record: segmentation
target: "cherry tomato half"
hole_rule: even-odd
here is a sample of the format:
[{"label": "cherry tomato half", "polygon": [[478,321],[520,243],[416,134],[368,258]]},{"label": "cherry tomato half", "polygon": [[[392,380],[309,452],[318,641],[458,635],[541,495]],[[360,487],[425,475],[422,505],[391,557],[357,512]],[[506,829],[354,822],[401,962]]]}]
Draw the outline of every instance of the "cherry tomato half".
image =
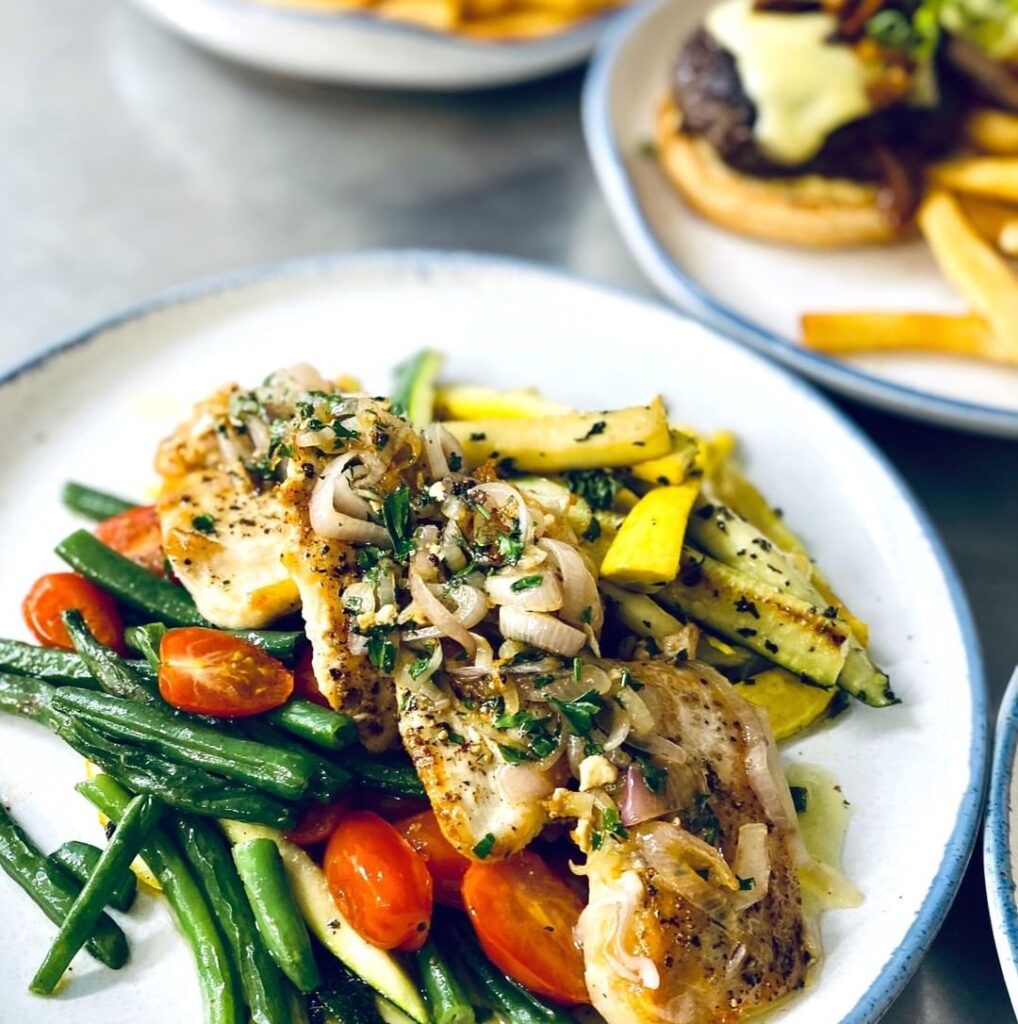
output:
[{"label": "cherry tomato half", "polygon": [[199,627],[187,627],[168,631],[162,639],[160,649],[159,689],[166,703],[185,711],[223,717],[243,717],[265,712],[286,703],[293,691],[293,673],[280,662],[249,642],[216,630]]},{"label": "cherry tomato half", "polygon": [[484,951],[500,969],[531,991],[566,1005],[584,1004],[590,1001],[585,983],[583,958],[574,940],[574,930],[584,905],[580,897],[550,869],[540,856],[528,851],[504,861],[491,863],[472,863],[464,878],[462,891],[468,912]]},{"label": "cherry tomato half", "polygon": [[299,656],[294,671],[294,696],[311,701],[329,709],[329,701],[321,691],[318,685],[314,672],[312,663],[313,653],[311,646],[307,644]]},{"label": "cherry tomato half", "polygon": [[323,867],[335,902],[353,927],[367,942],[384,949],[419,950],[427,939],[433,908],[432,880],[425,862],[390,823],[370,811],[355,811],[343,818],[333,832],[326,849]]},{"label": "cherry tomato half", "polygon": [[63,612],[73,609],[80,611],[89,629],[100,643],[119,652],[123,651],[123,625],[114,600],[111,596],[83,577],[71,572],[47,574],[38,579],[24,600],[22,608],[24,620],[39,642],[45,646],[72,649],[73,645],[61,618]]},{"label": "cherry tomato half", "polygon": [[461,889],[463,878],[472,862],[461,854],[451,845],[442,832],[434,811],[429,810],[394,823],[397,830],[425,861],[432,878],[435,901],[447,906],[462,908],[464,904]]},{"label": "cherry tomato half", "polygon": [[164,557],[159,519],[154,505],[130,509],[103,521],[94,530],[95,536],[108,546],[137,564],[158,575],[164,575]]},{"label": "cherry tomato half", "polygon": [[307,847],[323,842],[329,838],[341,819],[349,812],[352,796],[344,793],[339,799],[329,804],[312,804],[304,813],[295,828],[285,833],[286,838],[300,846]]}]

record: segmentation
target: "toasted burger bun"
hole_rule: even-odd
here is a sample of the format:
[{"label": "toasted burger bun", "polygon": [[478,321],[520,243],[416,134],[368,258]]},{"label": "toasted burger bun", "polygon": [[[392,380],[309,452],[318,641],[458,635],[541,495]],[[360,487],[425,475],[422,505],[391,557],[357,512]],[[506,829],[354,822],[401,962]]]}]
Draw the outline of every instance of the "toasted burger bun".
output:
[{"label": "toasted burger bun", "polygon": [[657,121],[657,146],[659,158],[667,175],[688,203],[706,218],[733,232],[797,246],[829,248],[888,242],[900,237],[902,230],[893,226],[877,206],[878,187],[846,179],[831,179],[815,175],[783,179],[754,178],[728,167],[708,140],[680,132],[681,116],[671,97],[662,104]]}]

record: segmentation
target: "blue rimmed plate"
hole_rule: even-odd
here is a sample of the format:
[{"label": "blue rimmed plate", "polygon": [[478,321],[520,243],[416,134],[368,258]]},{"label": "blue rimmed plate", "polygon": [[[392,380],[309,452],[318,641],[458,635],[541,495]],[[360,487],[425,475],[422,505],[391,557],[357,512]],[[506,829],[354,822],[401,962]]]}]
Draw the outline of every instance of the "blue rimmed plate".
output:
[{"label": "blue rimmed plate", "polygon": [[[0,635],[25,635],[18,609],[31,580],[58,564],[51,547],[77,523],[59,504],[60,486],[70,476],[122,494],[144,496],[153,482],[152,450],[198,398],[227,381],[256,381],[277,366],[307,359],[327,372],[357,374],[372,393],[385,392],[394,365],[425,344],[447,352],[446,378],[509,387],[534,386],[580,408],[632,404],[661,391],[677,417],[711,431],[727,426],[739,434],[748,471],[800,533],[852,608],[870,623],[876,658],[887,668],[903,704],[880,712],[856,707],[830,728],[792,742],[784,755],[834,772],[854,810],[845,847],[845,869],[866,895],[862,908],[828,914],[821,925],[826,957],[816,982],[774,1017],[787,1024],[876,1022],[900,990],[941,924],[962,876],[978,826],[985,775],[985,700],[977,642],[963,593],[935,532],[893,469],[868,440],[812,387],[718,333],[659,305],[558,273],[511,261],[450,254],[385,253],[305,261],[190,286],[93,327],[0,382],[0,431],[6,450],[0,469],[0,531],[8,540],[0,554]],[[79,957],[71,983],[53,1000],[38,1000],[25,990],[53,931],[20,892],[0,877],[0,918],[9,924],[0,942],[0,1000],[4,1019],[66,1024],[196,1021],[200,1016],[197,986],[187,955],[162,908],[148,899],[128,922],[134,956],[126,971],[114,975]],[[71,788],[83,773],[80,758],[35,726],[0,716],[0,798],[47,851],[69,838],[98,839],[96,816]]]},{"label": "blue rimmed plate", "polygon": [[655,115],[669,88],[670,72],[681,44],[701,22],[712,0],[662,0],[624,13],[598,49],[584,88],[583,117],[586,140],[599,182],[628,246],[656,287],[669,299],[743,343],[856,400],[924,420],[990,434],[1018,437],[1018,369],[928,355],[868,354],[837,361],[805,350],[797,341],[799,317],[805,312],[871,309],[964,312],[964,303],[943,279],[921,239],[885,248],[875,247],[832,252],[777,246],[733,235],[705,221],[686,206],[648,151]]},{"label": "blue rimmed plate", "polygon": [[1018,669],[1017,667],[1003,698],[997,721],[994,755],[984,835],[984,871],[991,924],[1001,966],[1012,1004],[1018,1013],[1018,898],[1015,893],[1018,876],[1018,789],[1015,777],[1018,758]]},{"label": "blue rimmed plate", "polygon": [[318,10],[292,2],[275,4],[253,0],[133,0],[136,5],[188,39],[224,57],[264,70],[307,79],[355,85],[424,90],[462,90],[512,84],[539,78],[579,64],[589,57],[616,12],[601,13],[556,33],[533,39],[483,40],[376,17],[366,9]]}]

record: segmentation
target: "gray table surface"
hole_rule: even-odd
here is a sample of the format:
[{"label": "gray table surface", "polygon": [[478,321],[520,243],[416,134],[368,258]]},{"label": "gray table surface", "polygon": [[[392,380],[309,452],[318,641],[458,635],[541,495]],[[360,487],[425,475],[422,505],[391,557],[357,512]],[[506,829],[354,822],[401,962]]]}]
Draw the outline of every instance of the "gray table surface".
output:
[{"label": "gray table surface", "polygon": [[[231,66],[189,48],[116,0],[1,0],[0,19],[0,371],[86,324],[169,285],[229,269],[322,251],[412,246],[500,252],[557,264],[640,292],[650,291],[615,229],[588,165],[578,121],[579,71],[529,86],[475,95],[436,96],[356,91],[280,81]],[[994,711],[1018,650],[1018,445],[942,431],[845,404],[846,409],[893,459],[936,521],[965,582],[982,638]],[[930,954],[885,1020],[892,1024],[947,1024],[1013,1021],[990,934],[978,851],[959,896]]]}]

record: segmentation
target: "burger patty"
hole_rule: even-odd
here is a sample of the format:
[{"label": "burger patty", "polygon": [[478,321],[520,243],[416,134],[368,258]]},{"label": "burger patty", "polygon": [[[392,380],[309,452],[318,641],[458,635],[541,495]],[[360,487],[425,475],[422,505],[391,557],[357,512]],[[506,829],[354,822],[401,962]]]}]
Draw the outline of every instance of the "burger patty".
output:
[{"label": "burger patty", "polygon": [[786,177],[810,174],[868,182],[883,181],[884,171],[875,143],[890,146],[901,163],[918,175],[923,162],[948,150],[957,140],[962,115],[951,84],[942,80],[941,105],[933,108],[900,105],[843,125],[831,134],[820,151],[807,162],[793,166],[775,161],[759,146],[753,133],[758,111],[742,86],[735,58],[703,28],[690,38],[678,56],[673,75],[674,98],[682,116],[682,130],[706,138],[730,167],[755,177]]}]

